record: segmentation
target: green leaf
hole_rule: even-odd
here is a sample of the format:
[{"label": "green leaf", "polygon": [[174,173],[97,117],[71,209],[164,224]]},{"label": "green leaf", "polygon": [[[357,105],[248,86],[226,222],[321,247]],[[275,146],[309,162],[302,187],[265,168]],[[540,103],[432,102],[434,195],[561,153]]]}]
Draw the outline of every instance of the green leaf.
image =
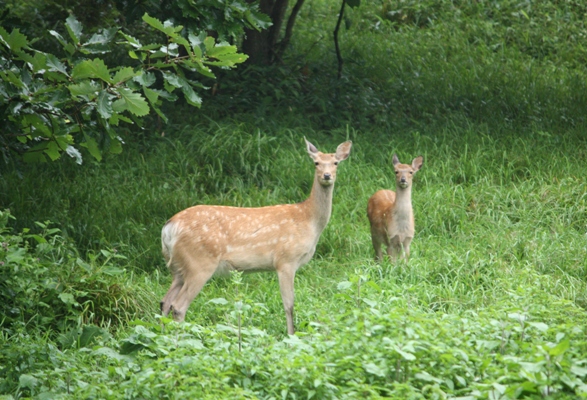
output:
[{"label": "green leaf", "polygon": [[27,253],[27,252],[25,248],[11,248],[6,255],[6,260],[8,263],[15,264],[19,264],[25,257]]},{"label": "green leaf", "polygon": [[364,364],[365,371],[371,374],[381,377],[385,377],[386,373],[386,371],[377,365],[373,363],[368,363]]},{"label": "green leaf", "polygon": [[575,375],[583,378],[586,377],[587,377],[587,368],[578,366],[579,365],[573,365],[570,369],[571,372]]},{"label": "green leaf", "polygon": [[66,147],[66,153],[71,157],[75,159],[77,164],[80,165],[82,164],[83,159],[81,154],[79,150],[76,148],[70,145]]},{"label": "green leaf", "polygon": [[191,53],[191,47],[189,43],[186,39],[179,35],[173,39],[174,42],[180,45],[184,46],[184,47],[188,53]]},{"label": "green leaf", "polygon": [[32,132],[34,137],[42,136],[47,137],[51,137],[52,135],[51,131],[47,125],[47,121],[44,120],[40,115],[34,114],[27,114],[22,118],[21,122],[24,128]]},{"label": "green leaf", "polygon": [[97,161],[101,161],[102,159],[102,155],[95,139],[86,135],[85,136],[85,142],[80,143],[80,146],[87,148],[89,152]]},{"label": "green leaf", "polygon": [[73,96],[87,96],[94,95],[93,98],[100,88],[96,83],[90,80],[84,80],[77,84],[68,85],[68,89]]},{"label": "green leaf", "polygon": [[360,6],[361,0],[344,0],[348,6],[352,7],[350,8],[355,8]]},{"label": "green leaf", "polygon": [[549,328],[547,324],[539,322],[528,322],[528,325],[535,327],[537,329],[542,332],[546,332],[548,329]]},{"label": "green leaf", "polygon": [[549,354],[552,356],[557,356],[562,354],[567,351],[570,347],[570,343],[569,339],[565,339],[557,344],[555,347],[549,350]]},{"label": "green leaf", "polygon": [[192,47],[198,47],[198,49],[201,44],[203,44],[205,39],[206,39],[206,33],[207,32],[203,31],[198,35],[193,34],[195,33],[190,32],[188,36],[188,39]]},{"label": "green leaf", "polygon": [[247,22],[254,28],[259,31],[267,29],[273,25],[272,21],[267,15],[260,13],[254,13],[249,10],[245,10],[244,16]]},{"label": "green leaf", "polygon": [[24,47],[28,45],[28,41],[26,36],[24,34],[20,33],[19,29],[13,29],[9,35],[4,28],[0,27],[0,39],[2,42],[4,44],[14,52],[18,52]]},{"label": "green leaf", "polygon": [[98,355],[102,355],[110,359],[117,360],[119,361],[128,358],[120,354],[115,350],[107,347],[101,347],[91,353],[94,356]]},{"label": "green leaf", "polygon": [[147,24],[171,37],[177,37],[176,30],[178,28],[182,29],[184,27],[175,27],[167,22],[165,24],[161,23],[158,19],[151,17],[146,13],[145,13],[142,18]]},{"label": "green leaf", "polygon": [[151,105],[155,105],[157,103],[159,96],[159,94],[155,91],[147,87],[143,87],[143,94],[144,92],[146,98],[148,99],[151,104]]},{"label": "green leaf", "polygon": [[235,64],[242,63],[247,60],[248,56],[249,55],[238,53],[234,54],[226,54],[215,57],[218,61],[207,61],[204,63],[208,65],[219,66],[226,66],[233,67]]},{"label": "green leaf", "polygon": [[26,61],[31,65],[33,73],[38,73],[48,68],[48,60],[46,55],[40,52],[36,52],[33,57]]},{"label": "green leaf", "polygon": [[237,49],[236,46],[228,45],[224,44],[220,44],[207,51],[207,56],[212,57],[216,57],[222,55],[228,54],[232,54],[236,53]]},{"label": "green leaf", "polygon": [[49,33],[57,39],[61,45],[65,47],[68,44],[66,40],[57,32],[53,30],[50,30]]},{"label": "green leaf", "polygon": [[10,82],[12,84],[18,88],[22,88],[26,87],[26,86],[22,80],[16,75],[15,75],[13,71],[8,70],[4,71],[0,70],[0,77],[2,77],[4,81]]},{"label": "green leaf", "polygon": [[34,377],[30,375],[26,374],[22,374],[19,378],[19,386],[22,388],[34,389],[34,388],[37,384],[37,379]]},{"label": "green leaf", "polygon": [[427,372],[425,371],[423,371],[415,374],[415,378],[423,381],[430,382],[434,382],[439,383],[442,381],[441,380],[431,375]]},{"label": "green leaf", "polygon": [[533,363],[529,362],[519,362],[520,367],[525,371],[531,373],[536,373],[542,371],[543,367],[545,363],[544,361],[540,362]]},{"label": "green leaf", "polygon": [[142,96],[138,93],[131,90],[127,88],[121,88],[118,92],[124,101],[126,110],[137,116],[146,116],[149,112],[149,108],[148,104]]},{"label": "green leaf", "polygon": [[49,157],[52,161],[54,161],[60,158],[61,153],[61,149],[55,141],[50,141],[47,145],[46,149],[44,151]]},{"label": "green leaf", "polygon": [[81,37],[83,28],[80,22],[72,15],[70,15],[66,20],[66,28],[70,36],[76,45],[80,42]]},{"label": "green leaf", "polygon": [[213,37],[209,36],[205,38],[204,42],[205,48],[207,53],[214,48],[215,44],[215,40]]},{"label": "green leaf", "polygon": [[142,45],[138,39],[137,39],[132,36],[128,35],[121,31],[117,31],[127,40],[125,42],[121,42],[128,44],[137,49],[141,48],[143,46]]},{"label": "green leaf", "polygon": [[59,72],[67,76],[69,76],[69,75],[65,66],[58,58],[51,54],[47,54],[47,67],[48,65],[50,71],[54,71]]},{"label": "green leaf", "polygon": [[191,105],[198,107],[200,107],[202,103],[202,98],[194,92],[193,88],[188,84],[190,83],[185,82],[182,86],[182,92],[183,92],[187,102]]},{"label": "green leaf", "polygon": [[181,88],[183,85],[182,81],[181,83],[181,78],[175,74],[168,72],[164,72],[163,75],[164,80],[169,84],[177,88]]},{"label": "green leaf", "polygon": [[160,91],[151,89],[144,86],[143,87],[143,92],[151,105],[152,109],[156,112],[156,114],[160,116],[164,121],[166,124],[168,121],[168,119],[159,108],[157,105],[157,103],[162,92]]},{"label": "green leaf", "polygon": [[400,349],[395,348],[397,349],[395,349],[402,357],[403,358],[408,361],[412,361],[416,359],[416,358],[413,354],[406,352],[405,352]]},{"label": "green leaf", "polygon": [[148,87],[152,85],[156,82],[156,77],[154,73],[148,72],[140,72],[132,79],[136,82],[143,86]]},{"label": "green leaf", "polygon": [[122,152],[122,144],[119,138],[113,139],[110,143],[109,149],[108,149],[111,154],[121,154]]},{"label": "green leaf", "polygon": [[109,119],[112,115],[113,111],[111,97],[106,90],[101,90],[98,95],[97,104],[97,110],[101,117],[105,119]]},{"label": "green leaf", "polygon": [[99,327],[92,325],[87,325],[82,328],[81,334],[79,338],[79,347],[89,347],[96,338],[101,337],[105,337],[109,336],[107,331]]},{"label": "green leaf", "polygon": [[109,52],[108,44],[112,41],[118,29],[117,27],[113,27],[115,28],[104,29],[99,32],[94,34],[89,40],[82,45],[81,51],[86,54],[105,53]]},{"label": "green leaf", "polygon": [[63,303],[71,305],[78,305],[79,303],[75,300],[74,296],[70,293],[65,293],[65,292],[59,294],[59,298],[63,301]]},{"label": "green leaf", "polygon": [[85,60],[78,64],[74,67],[71,75],[73,79],[78,79],[97,78],[102,80],[108,83],[113,83],[108,70],[103,60],[97,58],[93,60]]},{"label": "green leaf", "polygon": [[126,67],[117,71],[112,80],[114,84],[118,84],[126,81],[134,77],[136,74],[132,67]]}]

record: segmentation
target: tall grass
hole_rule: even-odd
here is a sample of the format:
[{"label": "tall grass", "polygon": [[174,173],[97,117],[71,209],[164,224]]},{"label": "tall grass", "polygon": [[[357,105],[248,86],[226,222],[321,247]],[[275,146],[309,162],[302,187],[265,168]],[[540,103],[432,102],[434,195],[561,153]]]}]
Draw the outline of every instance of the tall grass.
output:
[{"label": "tall grass", "polygon": [[[18,397],[46,393],[83,397],[190,397],[213,398],[222,392],[237,398],[315,397],[322,398],[392,397],[401,398],[510,398],[533,397],[573,398],[584,396],[586,296],[587,164],[585,125],[585,73],[583,48],[575,46],[582,31],[582,2],[523,2],[435,2],[386,1],[348,12],[344,37],[345,76],[338,82],[332,73],[334,62],[325,27],[317,24],[333,12],[331,2],[313,2],[305,8],[293,49],[306,57],[298,69],[283,67],[267,80],[259,70],[247,69],[238,97],[228,90],[205,100],[203,114],[187,117],[177,110],[177,125],[140,139],[130,137],[122,155],[77,166],[70,160],[44,165],[4,166],[0,178],[0,207],[11,209],[13,229],[38,231],[34,222],[51,220],[78,249],[67,265],[72,269],[106,249],[126,256],[124,273],[103,279],[104,287],[123,287],[126,300],[137,294],[127,314],[112,306],[120,296],[110,292],[104,308],[121,329],[84,346],[55,346],[53,337],[15,328],[1,333],[5,342],[14,344],[0,358],[0,373],[0,388]],[[296,338],[284,338],[285,320],[275,274],[247,274],[240,285],[226,279],[212,279],[188,309],[186,325],[177,326],[159,318],[154,311],[171,280],[160,253],[160,228],[171,215],[194,204],[220,204],[251,207],[303,201],[310,193],[313,168],[304,148],[304,136],[329,153],[343,140],[353,140],[352,156],[338,170],[331,220],[319,240],[315,257],[296,275]],[[374,263],[366,212],[367,198],[378,189],[393,188],[392,154],[406,161],[423,154],[425,163],[412,184],[416,226],[409,264]],[[237,352],[236,315],[243,317],[243,352]],[[538,39],[539,27],[551,34],[558,29],[561,36]],[[402,18],[396,20],[385,13],[400,6]],[[27,347],[35,357],[23,357],[18,346]],[[106,319],[92,322],[108,327]],[[76,295],[84,289],[75,282]]]},{"label": "tall grass", "polygon": [[[387,137],[378,134],[347,129],[326,133],[286,129],[270,133],[244,124],[199,126],[170,138],[157,139],[149,149],[130,149],[118,158],[101,165],[84,165],[73,172],[61,164],[30,166],[22,180],[15,175],[3,175],[3,192],[11,196],[2,203],[11,209],[21,227],[32,226],[34,221],[51,219],[83,248],[97,250],[102,246],[117,247],[129,257],[135,269],[145,271],[164,270],[160,253],[159,232],[166,219],[178,211],[195,204],[224,204],[250,207],[302,201],[309,195],[313,167],[305,153],[302,136],[308,137],[325,151],[332,151],[332,144],[349,138],[354,141],[352,157],[340,172],[335,191],[333,217],[318,245],[317,257],[351,264],[368,262],[372,257],[365,210],[367,197],[380,188],[393,188],[391,156],[396,152],[402,160],[423,154],[424,166],[414,185],[413,195],[418,234],[414,244],[414,258],[440,257],[440,265],[458,261],[464,267],[475,270],[489,258],[495,265],[516,263],[522,266],[528,263],[541,272],[553,274],[581,286],[587,269],[581,256],[587,223],[585,184],[581,178],[585,172],[584,138],[579,130],[568,130],[564,135],[541,132],[484,132],[469,123],[454,122],[440,127],[430,126],[428,131],[406,130]],[[562,285],[558,290],[569,298],[581,297],[576,290],[565,290]]]}]

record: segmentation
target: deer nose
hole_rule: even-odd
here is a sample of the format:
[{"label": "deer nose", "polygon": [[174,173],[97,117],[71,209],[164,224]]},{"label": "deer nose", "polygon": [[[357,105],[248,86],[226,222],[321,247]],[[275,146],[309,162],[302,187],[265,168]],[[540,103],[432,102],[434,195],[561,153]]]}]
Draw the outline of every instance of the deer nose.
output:
[{"label": "deer nose", "polygon": [[406,182],[406,178],[405,177],[401,177],[400,180],[401,183],[405,183]]},{"label": "deer nose", "polygon": [[330,180],[332,177],[333,176],[329,173],[325,173],[323,176],[325,180]]}]

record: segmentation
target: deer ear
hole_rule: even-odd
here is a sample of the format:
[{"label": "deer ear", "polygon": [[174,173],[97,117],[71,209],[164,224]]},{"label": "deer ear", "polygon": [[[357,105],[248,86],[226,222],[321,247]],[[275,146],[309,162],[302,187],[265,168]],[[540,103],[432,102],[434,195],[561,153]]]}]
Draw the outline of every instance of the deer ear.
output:
[{"label": "deer ear", "polygon": [[346,141],[338,146],[336,151],[335,158],[339,161],[341,161],[345,160],[349,157],[351,148],[352,146],[352,141]]},{"label": "deer ear", "polygon": [[419,170],[422,167],[423,163],[423,156],[419,156],[415,158],[412,163],[412,167],[414,170],[415,171]]},{"label": "deer ear", "polygon": [[394,154],[393,157],[392,162],[394,166],[398,164],[400,164],[400,162],[396,154]]},{"label": "deer ear", "polygon": [[317,148],[304,137],[306,144],[307,151],[311,158],[314,159],[316,158],[319,152]]}]

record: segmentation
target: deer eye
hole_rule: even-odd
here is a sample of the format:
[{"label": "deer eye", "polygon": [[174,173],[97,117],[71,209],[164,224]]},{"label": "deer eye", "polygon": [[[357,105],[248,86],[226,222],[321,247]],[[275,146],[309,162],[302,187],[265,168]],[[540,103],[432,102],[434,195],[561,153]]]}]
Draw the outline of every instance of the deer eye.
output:
[{"label": "deer eye", "polygon": [[413,174],[413,171],[408,172],[411,174]]},{"label": "deer eye", "polygon": [[399,171],[396,170],[395,173],[397,175]]},{"label": "deer eye", "polygon": [[338,162],[334,162],[334,165],[338,165]]},{"label": "deer eye", "polygon": [[315,162],[315,165],[318,166],[319,164],[319,162]]}]

